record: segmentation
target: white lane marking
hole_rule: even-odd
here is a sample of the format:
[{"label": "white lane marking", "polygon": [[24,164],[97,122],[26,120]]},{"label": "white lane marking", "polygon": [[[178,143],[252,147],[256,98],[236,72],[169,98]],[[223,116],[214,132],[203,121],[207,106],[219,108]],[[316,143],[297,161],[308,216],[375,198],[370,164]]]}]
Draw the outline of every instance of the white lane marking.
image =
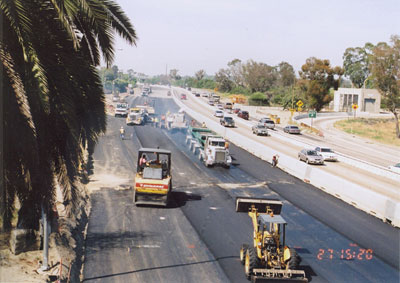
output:
[{"label": "white lane marking", "polygon": [[211,210],[218,210],[218,208],[216,207],[210,207]]},{"label": "white lane marking", "polygon": [[196,185],[196,183],[194,182],[190,182],[191,185]]},{"label": "white lane marking", "polygon": [[161,220],[165,220],[165,217],[160,216],[162,217],[158,218]]},{"label": "white lane marking", "polygon": [[186,173],[182,172],[177,173],[180,175],[184,175]]},{"label": "white lane marking", "polygon": [[144,244],[146,245],[134,245],[133,248],[160,248],[160,246],[158,245]]}]

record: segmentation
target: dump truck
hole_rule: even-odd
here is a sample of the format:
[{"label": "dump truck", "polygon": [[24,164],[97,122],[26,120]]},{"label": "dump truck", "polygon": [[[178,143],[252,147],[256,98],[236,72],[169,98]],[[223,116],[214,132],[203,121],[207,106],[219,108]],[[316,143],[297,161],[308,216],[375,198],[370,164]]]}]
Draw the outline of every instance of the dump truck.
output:
[{"label": "dump truck", "polygon": [[167,206],[169,201],[172,189],[171,160],[171,152],[167,150],[155,148],[141,148],[138,153],[137,168],[134,183],[134,191],[133,202],[137,205],[150,205]]},{"label": "dump truck", "polygon": [[232,163],[232,159],[229,152],[228,145],[227,141],[222,137],[217,135],[209,129],[205,128],[201,128],[189,127],[187,136],[186,141],[195,155],[198,150],[198,157],[205,165],[207,167],[215,165],[220,165],[225,167],[229,169]]},{"label": "dump truck", "polygon": [[236,212],[247,213],[251,219],[253,224],[253,244],[242,244],[239,255],[241,263],[243,264],[246,277],[253,282],[276,282],[280,281],[285,282],[308,282],[304,271],[299,269],[301,259],[293,248],[289,248],[285,243],[285,237],[287,221],[280,215],[283,203],[278,200],[241,197],[236,197]]}]

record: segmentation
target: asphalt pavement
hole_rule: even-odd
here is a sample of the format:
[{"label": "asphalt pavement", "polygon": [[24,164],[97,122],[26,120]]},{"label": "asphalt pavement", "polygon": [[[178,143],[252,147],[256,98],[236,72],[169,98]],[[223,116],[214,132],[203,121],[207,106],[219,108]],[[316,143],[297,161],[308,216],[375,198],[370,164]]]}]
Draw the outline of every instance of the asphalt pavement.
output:
[{"label": "asphalt pavement", "polygon": [[[235,197],[240,196],[265,197],[284,200],[282,215],[288,223],[286,240],[288,245],[295,248],[302,258],[301,267],[311,282],[399,282],[399,230],[342,202],[270,165],[231,144],[230,149],[235,163],[229,170],[221,167],[206,168],[186,146],[184,133],[155,128],[151,125],[127,127],[127,140],[120,140],[118,132],[119,127],[124,124],[124,119],[110,117],[107,134],[101,138],[94,154],[95,161],[93,178],[107,174],[115,174],[122,178],[121,184],[101,188],[91,194],[92,206],[87,236],[84,275],[84,282],[247,282],[238,257],[240,244],[252,242],[252,221],[245,213],[235,213]],[[132,202],[132,185],[139,146],[164,148],[172,151],[174,199],[168,208],[148,207],[135,207]],[[156,113],[177,112],[179,107],[160,90],[154,89]],[[127,100],[131,105],[143,103],[142,97],[131,97]]]}]

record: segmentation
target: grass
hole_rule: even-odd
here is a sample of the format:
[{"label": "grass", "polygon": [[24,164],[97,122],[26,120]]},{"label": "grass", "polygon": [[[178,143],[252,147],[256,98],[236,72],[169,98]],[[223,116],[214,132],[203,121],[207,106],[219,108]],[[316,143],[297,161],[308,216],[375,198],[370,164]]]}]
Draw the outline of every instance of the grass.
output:
[{"label": "grass", "polygon": [[368,119],[364,118],[355,118],[357,119],[349,118],[351,119],[342,120],[335,122],[334,126],[338,129],[350,134],[351,134],[366,138],[383,143],[398,146],[400,146],[400,139],[396,137],[395,120],[393,119],[386,119],[372,118]]}]

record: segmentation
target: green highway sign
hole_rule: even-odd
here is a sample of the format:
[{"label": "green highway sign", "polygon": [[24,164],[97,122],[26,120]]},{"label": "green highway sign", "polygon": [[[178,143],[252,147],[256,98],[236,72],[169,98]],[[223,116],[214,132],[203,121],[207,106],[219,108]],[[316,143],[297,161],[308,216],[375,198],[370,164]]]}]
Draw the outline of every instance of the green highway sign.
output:
[{"label": "green highway sign", "polygon": [[316,118],[316,111],[312,110],[313,111],[309,111],[308,116],[310,118]]}]

